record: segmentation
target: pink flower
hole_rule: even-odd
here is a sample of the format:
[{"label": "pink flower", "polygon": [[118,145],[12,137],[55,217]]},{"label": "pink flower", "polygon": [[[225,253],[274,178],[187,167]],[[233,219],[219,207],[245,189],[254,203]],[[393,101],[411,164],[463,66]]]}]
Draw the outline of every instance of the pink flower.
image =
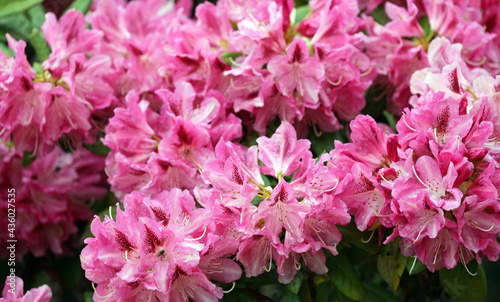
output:
[{"label": "pink flower", "polygon": [[303,241],[302,231],[303,227],[304,216],[310,209],[309,205],[298,202],[294,197],[295,193],[291,185],[284,181],[280,181],[277,186],[273,189],[270,200],[265,200],[260,203],[257,212],[253,218],[255,222],[259,221],[261,219],[265,219],[264,226],[265,230],[269,234],[273,244],[277,244],[280,243],[280,235],[284,227],[286,231],[286,237],[291,236],[298,242]]},{"label": "pink flower", "polygon": [[283,122],[271,138],[261,137],[256,140],[259,145],[259,159],[263,162],[264,166],[261,168],[264,173],[269,174],[281,179],[281,177],[290,175],[292,173],[297,169],[300,163],[300,160],[312,156],[308,150],[310,146],[310,142],[306,140],[297,140],[296,132],[291,124],[287,122]]},{"label": "pink flower", "polygon": [[69,59],[73,54],[80,53],[87,54],[95,45],[98,40],[102,37],[102,33],[96,30],[87,30],[85,18],[81,12],[73,10],[69,10],[58,22],[56,16],[52,13],[47,13],[45,22],[42,27],[42,31],[52,51],[47,61],[43,62],[42,66],[44,70],[50,70],[53,76],[60,77],[64,71],[68,69]]},{"label": "pink flower", "polygon": [[324,77],[324,67],[317,59],[309,57],[309,51],[306,42],[300,38],[295,38],[291,44],[287,47],[287,55],[281,55],[273,57],[268,64],[268,70],[277,78],[278,86],[284,96],[291,97],[295,91],[299,97],[303,97],[304,106],[314,108],[318,108],[318,95],[320,88],[320,84]]}]

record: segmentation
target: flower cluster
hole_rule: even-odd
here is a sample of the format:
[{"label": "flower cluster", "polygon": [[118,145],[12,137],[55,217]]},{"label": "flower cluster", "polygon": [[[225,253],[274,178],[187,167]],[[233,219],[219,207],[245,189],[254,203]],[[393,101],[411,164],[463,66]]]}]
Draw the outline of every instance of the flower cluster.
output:
[{"label": "flower cluster", "polygon": [[367,17],[369,36],[367,40],[367,55],[376,62],[379,78],[375,81],[386,89],[382,92],[389,102],[389,110],[399,116],[404,108],[408,106],[413,91],[410,87],[410,80],[419,70],[447,63],[433,59],[436,49],[429,48],[429,43],[435,39],[445,39],[460,45],[443,52],[444,60],[450,63],[455,59],[462,62],[462,65],[472,68],[482,67],[491,75],[496,75],[500,70],[500,57],[498,57],[498,38],[499,28],[497,20],[499,8],[497,4],[489,1],[479,1],[407,0],[404,6],[399,6],[387,1],[384,6],[389,22],[383,25],[373,21],[372,17]]},{"label": "flower cluster", "polygon": [[111,87],[103,79],[110,65],[109,58],[97,56],[87,57],[91,52],[92,47],[101,36],[99,32],[85,29],[86,23],[83,15],[72,10],[57,22],[55,15],[48,13],[42,30],[52,51],[49,57],[36,71],[30,65],[24,52],[27,44],[23,41],[16,41],[8,35],[9,47],[15,51],[15,60],[0,53],[2,64],[0,72],[0,115],[1,139],[5,142],[12,141],[17,152],[28,152],[42,156],[51,151],[63,135],[67,144],[81,147],[82,143],[94,143],[97,137],[97,122],[94,116],[99,110],[109,106],[114,98]]},{"label": "flower cluster", "polygon": [[[124,211],[117,210],[116,221],[107,216],[102,223],[97,216],[90,227],[95,238],[86,239],[86,246],[82,252],[82,264],[88,279],[98,284],[94,298],[99,301],[125,296],[138,298],[153,296],[160,300],[183,301],[188,298],[197,301],[215,301],[222,296],[222,289],[214,285],[211,280],[228,283],[239,279],[242,273],[241,267],[229,258],[234,255],[242,264],[248,278],[271,270],[274,259],[281,283],[288,283],[292,281],[303,260],[307,267],[318,274],[326,274],[324,248],[337,255],[336,247],[342,237],[335,225],[350,222],[345,204],[335,197],[334,192],[338,184],[338,179],[331,179],[326,155],[317,164],[309,151],[310,142],[306,140],[297,140],[295,130],[291,124],[284,122],[271,138],[260,137],[257,145],[244,150],[239,146],[221,139],[215,148],[215,157],[207,161],[202,170],[202,178],[210,187],[197,186],[194,192],[195,200],[189,192],[175,188],[163,191],[153,198],[139,191],[134,191],[124,197]],[[274,186],[265,184],[261,173],[276,181]],[[263,166],[259,166],[257,160],[262,160]]]},{"label": "flower cluster", "polygon": [[[102,185],[105,181],[104,168],[104,158],[91,153],[84,149],[74,153],[67,153],[57,147],[42,157],[34,159],[29,165],[25,162],[31,158],[15,152],[13,146],[6,144],[0,144],[0,187],[5,193],[9,189],[15,189],[15,206],[16,220],[15,237],[18,241],[17,254],[22,255],[28,250],[35,256],[40,257],[44,256],[48,250],[57,255],[62,255],[71,251],[71,245],[76,245],[78,238],[76,221],[88,221],[93,214],[89,207],[89,203],[98,201],[106,195],[106,188]],[[7,212],[7,199],[2,199],[0,205],[1,210]],[[7,215],[2,215],[2,228],[7,226]],[[1,234],[3,240],[8,240],[6,231]],[[2,251],[2,258],[6,258],[6,251]],[[75,237],[74,243],[70,242],[71,237]]]},{"label": "flower cluster", "polygon": [[467,101],[446,97],[444,92],[435,93],[430,91],[419,99],[420,107],[405,110],[402,118],[396,125],[399,134],[384,132],[371,117],[358,116],[351,124],[353,142],[346,144],[338,143],[330,154],[336,165],[346,172],[349,189],[341,193],[339,198],[345,201],[360,230],[375,229],[381,225],[387,228],[393,228],[392,234],[386,239],[385,244],[400,235],[401,252],[407,257],[416,255],[431,271],[455,267],[458,261],[465,264],[472,259],[486,256],[493,261],[498,260],[500,248],[496,235],[500,232],[500,208],[498,190],[500,183],[498,159],[498,153],[488,147],[499,137],[493,128],[498,126],[497,113],[490,108],[486,97],[467,106]]}]

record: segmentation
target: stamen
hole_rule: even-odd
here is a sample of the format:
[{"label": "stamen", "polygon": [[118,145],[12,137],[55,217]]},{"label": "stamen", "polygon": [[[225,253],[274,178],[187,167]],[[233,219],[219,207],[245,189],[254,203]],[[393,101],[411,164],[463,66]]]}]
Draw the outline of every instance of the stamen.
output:
[{"label": "stamen", "polygon": [[336,83],[329,80],[327,76],[326,79],[326,80],[330,85],[334,86],[336,86],[340,85],[341,81],[342,82],[343,77],[341,75]]},{"label": "stamen", "polygon": [[96,288],[93,282],[92,281],[92,286],[95,294],[96,296],[102,299],[105,299],[109,297],[114,293],[112,292],[105,296],[101,296],[98,294],[97,293]]},{"label": "stamen", "polygon": [[296,256],[296,255],[293,256],[294,260],[294,265],[297,271],[301,269],[301,265],[300,261],[297,261]]},{"label": "stamen", "polygon": [[479,225],[474,225],[474,227],[484,232],[488,232],[492,230],[494,228],[495,224],[493,223],[491,227],[488,229],[484,229],[478,226]]},{"label": "stamen", "polygon": [[337,177],[337,181],[336,185],[332,188],[327,190],[319,190],[322,192],[329,192],[335,190],[339,183],[339,177]]},{"label": "stamen", "polygon": [[34,157],[37,151],[38,147],[38,130],[36,133],[35,147],[34,150],[32,154],[30,154],[30,158]]},{"label": "stamen", "polygon": [[467,64],[477,67],[483,65],[487,60],[486,56],[484,56],[480,61],[476,62],[474,62],[465,57],[462,57],[462,58]]},{"label": "stamen", "polygon": [[415,167],[413,164],[412,168],[414,173],[416,177],[419,181],[421,183],[426,187],[428,186],[420,179],[420,178],[417,173],[415,169]]},{"label": "stamen", "polygon": [[317,130],[316,125],[314,122],[312,125],[314,133],[315,133],[316,137],[320,137],[322,134],[322,132]]},{"label": "stamen", "polygon": [[223,289],[223,293],[226,294],[232,292],[234,289],[236,284],[234,281],[232,287],[230,290],[224,291]]},{"label": "stamen", "polygon": [[472,274],[465,263],[465,261],[463,261],[464,266],[469,275],[473,276],[473,277],[477,275],[478,273],[479,272],[473,273]]},{"label": "stamen", "polygon": [[190,238],[184,240],[188,241],[196,241],[202,239],[206,233],[207,228],[206,224],[204,227],[204,231],[202,235],[200,237],[196,238]]},{"label": "stamen", "polygon": [[379,174],[384,181],[389,182],[387,179],[386,180],[382,173],[380,174]]},{"label": "stamen", "polygon": [[109,216],[111,220],[114,220],[112,214],[112,206],[109,206]]},{"label": "stamen", "polygon": [[441,248],[441,242],[440,244],[436,250],[435,256],[433,261],[432,265],[436,265],[435,264],[437,260],[437,258],[439,251],[440,246]]},{"label": "stamen", "polygon": [[83,255],[80,255],[80,259],[83,263],[88,264],[90,263],[86,262],[82,256]]},{"label": "stamen", "polygon": [[188,262],[191,258],[193,254],[191,252],[190,255],[188,257],[184,262]]},{"label": "stamen", "polygon": [[234,84],[233,78],[231,76],[230,81],[230,86],[237,90],[245,90],[249,87],[247,86],[239,87],[235,85]]},{"label": "stamen", "polygon": [[363,77],[369,74],[370,74],[374,67],[373,65],[370,65],[370,68],[366,71],[365,72],[360,74],[361,77]]},{"label": "stamen", "polygon": [[370,237],[365,241],[366,240],[360,239],[362,243],[366,243],[365,244],[369,242],[370,242],[374,235],[375,231],[376,230],[373,230]]},{"label": "stamen", "polygon": [[126,250],[125,253],[124,257],[127,262],[130,263],[131,263],[128,258],[128,250]]},{"label": "stamen", "polygon": [[409,275],[412,275],[412,271],[415,265],[417,260],[417,256],[415,256],[417,255],[413,256],[414,260],[409,272]]},{"label": "stamen", "polygon": [[417,130],[413,128],[408,125],[405,120],[405,114],[403,113],[402,119],[405,125],[411,130],[415,131]]},{"label": "stamen", "polygon": [[266,272],[270,272],[272,268],[272,250],[269,251],[271,252],[270,255],[269,267],[264,267],[264,269]]}]

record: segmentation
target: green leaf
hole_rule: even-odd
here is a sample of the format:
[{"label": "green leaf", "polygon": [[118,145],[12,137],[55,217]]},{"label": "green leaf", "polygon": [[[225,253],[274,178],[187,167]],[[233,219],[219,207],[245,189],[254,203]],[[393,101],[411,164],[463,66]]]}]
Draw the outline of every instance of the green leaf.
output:
[{"label": "green leaf", "polygon": [[286,286],[289,291],[296,295],[298,295],[299,292],[304,278],[303,273],[301,270],[298,270],[296,275],[294,279],[288,284]]},{"label": "green leaf", "polygon": [[373,11],[371,15],[374,19],[375,21],[381,25],[383,25],[387,24],[390,20],[386,13],[383,5],[380,5]]},{"label": "green leaf", "polygon": [[388,124],[392,129],[395,133],[397,133],[396,126],[396,121],[393,115],[387,111],[385,109],[382,113],[386,119]]},{"label": "green leaf", "polygon": [[321,133],[318,137],[314,131],[310,131],[308,138],[311,142],[311,150],[316,158],[317,157],[321,156],[323,153],[328,152],[334,148],[336,140],[344,142],[348,141],[345,135],[343,130],[332,133]]},{"label": "green leaf", "polygon": [[91,152],[98,155],[106,156],[111,150],[111,149],[103,144],[100,138],[105,134],[100,134],[97,140],[94,144],[90,145],[91,144],[84,144],[84,147]]},{"label": "green leaf", "polygon": [[468,269],[473,272],[477,272],[476,276],[472,276],[468,273],[466,268],[460,263],[454,268],[450,270],[445,269],[439,270],[439,278],[444,289],[448,295],[458,302],[466,302],[470,301],[479,302],[486,300],[487,289],[486,276],[483,267],[474,262],[468,263]]},{"label": "green leaf", "polygon": [[230,66],[232,66],[234,60],[243,54],[239,52],[231,52],[227,51],[229,52],[225,52],[220,55],[221,59],[225,62]]},{"label": "green leaf", "polygon": [[41,3],[44,0],[14,0],[16,1],[10,0],[0,0],[0,18],[10,15],[25,11],[34,5]]},{"label": "green leaf", "polygon": [[5,39],[5,33],[9,33],[12,37],[18,40],[21,39],[25,40],[29,40],[32,29],[32,25],[28,17],[23,14],[19,14],[15,15],[11,15],[0,17],[0,31],[3,35],[1,36]]},{"label": "green leaf", "polygon": [[367,297],[366,292],[357,274],[348,257],[344,253],[340,253],[336,256],[330,257],[328,258],[327,265],[329,269],[328,275],[332,283],[336,286],[339,291],[347,297],[353,300],[358,301],[362,301]]},{"label": "green leaf", "polygon": [[399,240],[395,240],[389,244],[386,252],[384,252],[377,256],[377,267],[380,274],[386,283],[387,282],[392,289],[395,296],[397,293],[400,281],[406,267],[407,258],[401,255],[399,248]]},{"label": "green leaf", "polygon": [[292,10],[290,18],[292,22],[293,25],[296,25],[303,21],[308,15],[310,11],[310,9],[309,5],[302,5],[304,6],[297,7]]},{"label": "green leaf", "polygon": [[29,165],[36,160],[36,156],[33,155],[32,152],[29,152],[25,151],[23,155],[22,164],[23,167],[25,167]]},{"label": "green leaf", "polygon": [[85,291],[84,294],[84,302],[91,302],[95,301],[93,299],[93,292],[87,291]]},{"label": "green leaf", "polygon": [[30,8],[27,12],[28,15],[31,21],[33,27],[35,27],[39,30],[45,21],[45,16],[46,12],[43,6],[39,4],[37,4]]},{"label": "green leaf", "polygon": [[384,288],[378,285],[368,282],[363,282],[363,284],[370,298],[371,302],[398,302],[400,301],[391,294],[391,293]]},{"label": "green leaf", "polygon": [[87,12],[92,2],[92,0],[76,0],[66,9],[65,13],[70,10],[73,9],[77,10],[75,11],[80,11],[84,14]]},{"label": "green leaf", "polygon": [[302,301],[301,297],[296,294],[293,293],[288,290],[285,290],[282,297],[281,297],[280,301],[283,302],[300,302]]},{"label": "green leaf", "polygon": [[14,57],[15,53],[5,44],[2,42],[0,42],[0,49],[6,56],[10,57]]},{"label": "green leaf", "polygon": [[33,47],[38,57],[41,62],[45,61],[49,56],[51,52],[51,50],[45,39],[45,38],[42,32],[40,32],[37,28],[33,28],[33,29],[30,36],[30,40]]},{"label": "green leaf", "polygon": [[427,38],[430,37],[431,33],[432,33],[429,20],[427,16],[423,16],[423,17],[418,20],[418,21],[424,32],[424,36]]},{"label": "green leaf", "polygon": [[316,291],[316,301],[335,301],[334,297],[337,292],[334,286],[329,282],[322,282],[317,286],[315,287]]},{"label": "green leaf", "polygon": [[228,302],[254,302],[255,300],[252,295],[245,290],[236,288],[232,291],[228,293],[225,293],[223,299]]}]

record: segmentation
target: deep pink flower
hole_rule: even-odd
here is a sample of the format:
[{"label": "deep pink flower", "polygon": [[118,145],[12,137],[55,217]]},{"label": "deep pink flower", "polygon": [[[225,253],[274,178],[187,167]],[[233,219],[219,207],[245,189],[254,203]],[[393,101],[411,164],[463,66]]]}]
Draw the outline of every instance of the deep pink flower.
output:
[{"label": "deep pink flower", "polygon": [[324,77],[324,66],[318,61],[316,57],[310,57],[308,48],[306,42],[300,38],[295,38],[291,44],[287,47],[287,55],[274,56],[268,63],[268,69],[277,79],[279,90],[287,97],[293,96],[294,92],[303,99],[304,106],[314,108],[318,108],[318,95],[320,88],[320,84]]}]

